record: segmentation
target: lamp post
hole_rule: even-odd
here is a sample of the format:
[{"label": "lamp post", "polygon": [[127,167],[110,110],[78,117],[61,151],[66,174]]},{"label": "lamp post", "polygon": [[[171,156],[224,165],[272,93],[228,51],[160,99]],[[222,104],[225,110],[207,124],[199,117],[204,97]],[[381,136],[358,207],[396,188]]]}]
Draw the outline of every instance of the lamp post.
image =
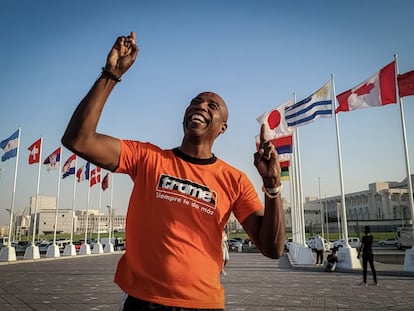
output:
[{"label": "lamp post", "polygon": [[13,233],[14,233],[13,229],[15,220],[14,214],[14,212],[12,216],[12,210],[10,208],[6,208],[6,209],[10,214],[10,219],[12,219],[12,221],[10,223],[11,228],[10,232],[11,232],[9,239],[9,243],[13,242],[14,240]]},{"label": "lamp post", "polygon": [[320,179],[322,178],[318,177],[319,193],[320,212],[321,224],[321,234],[323,238],[324,236],[324,222],[323,211],[323,207],[321,198],[321,194]]},{"label": "lamp post", "polygon": [[108,229],[108,237],[109,241],[111,241],[112,225],[112,210],[111,206],[107,205],[108,213],[108,222],[109,220]]}]

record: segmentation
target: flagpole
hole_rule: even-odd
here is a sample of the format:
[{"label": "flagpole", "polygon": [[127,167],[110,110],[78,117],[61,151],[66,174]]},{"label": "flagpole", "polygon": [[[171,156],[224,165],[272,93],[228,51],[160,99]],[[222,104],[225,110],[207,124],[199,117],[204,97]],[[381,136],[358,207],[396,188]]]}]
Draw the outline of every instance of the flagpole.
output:
[{"label": "flagpole", "polygon": [[299,130],[297,127],[295,130],[296,137],[295,138],[295,143],[297,147],[297,151],[298,181],[298,188],[299,213],[300,220],[301,226],[301,237],[303,244],[306,244],[306,232],[304,216],[303,195],[302,174],[301,170],[300,151],[299,134]]},{"label": "flagpole", "polygon": [[113,212],[113,195],[114,183],[114,179],[115,179],[113,174],[111,171],[110,175],[111,173],[111,180],[110,178],[111,184],[111,190],[110,197],[111,213],[111,235],[112,237],[113,229],[113,225],[114,225],[112,220]]},{"label": "flagpole", "polygon": [[[406,134],[405,117],[402,98],[399,95],[398,90],[397,94],[400,111],[401,125],[403,139],[405,159],[406,168],[407,176],[407,184],[408,196],[409,206],[411,210],[411,215],[413,235],[414,237],[414,217],[413,190],[411,177],[409,157],[408,147]],[[397,56],[395,53],[394,58],[396,64],[395,69],[396,67],[396,77],[398,77],[398,71]],[[396,80],[396,91],[398,88],[398,83]],[[412,248],[414,250],[414,244]]]},{"label": "flagpole", "polygon": [[90,181],[88,178],[88,183],[87,200],[87,204],[86,219],[85,230],[85,234],[84,238],[85,240],[85,244],[89,244],[87,242],[88,224],[89,220],[88,218],[89,214],[90,202]]},{"label": "flagpole", "polygon": [[294,206],[294,200],[293,181],[293,166],[292,168],[293,163],[293,159],[291,156],[291,163],[288,169],[289,171],[289,177],[290,195],[290,199],[291,205],[290,203],[291,209],[291,224],[292,238],[293,242],[297,243],[298,241],[296,234],[297,233],[296,230],[295,225],[296,221],[295,220],[295,216],[296,212]]},{"label": "flagpole", "polygon": [[[99,197],[98,216],[98,226],[97,243],[94,244],[94,249],[93,247],[94,253],[102,253],[103,251],[102,246],[100,240],[100,234],[101,214],[102,196],[101,177],[101,169],[98,170],[98,167],[96,167],[96,175],[95,173],[97,183],[99,187]],[[99,172],[99,176],[98,174]]]},{"label": "flagpole", "polygon": [[[59,160],[58,181],[57,190],[57,195],[56,206],[55,215],[54,234],[53,244],[55,245],[56,243],[57,223],[58,215],[60,199],[60,190],[61,180],[60,176],[61,168],[62,165],[61,164],[62,162],[60,158]],[[61,154],[59,156],[61,159],[62,155],[62,149],[61,145],[59,149],[60,149],[59,153]]]},{"label": "flagpole", "polygon": [[43,136],[41,136],[40,139],[39,157],[38,166],[38,172],[37,181],[36,196],[35,209],[33,222],[32,241],[31,245],[26,248],[24,256],[24,259],[39,259],[40,257],[39,249],[37,245],[35,243],[35,239],[37,227],[37,217],[39,201],[40,178],[41,168],[42,150],[43,140]]},{"label": "flagpole", "polygon": [[111,241],[113,230],[113,223],[112,219],[113,213],[113,191],[114,177],[112,173],[113,172],[109,172],[108,178],[108,182],[112,183],[111,184],[110,197],[110,203],[109,228],[109,240]]},{"label": "flagpole", "polygon": [[40,139],[40,147],[39,154],[38,171],[37,182],[36,195],[36,199],[35,208],[34,219],[32,235],[32,244],[35,245],[35,236],[37,228],[37,219],[38,207],[39,195],[40,183],[41,163],[42,156],[43,140],[43,136],[41,136]]},{"label": "flagpole", "polygon": [[13,220],[15,201],[16,184],[17,180],[18,164],[20,148],[21,126],[18,129],[19,134],[18,135],[18,139],[17,152],[15,166],[14,179],[13,183],[12,198],[10,214],[9,225],[9,230],[8,235],[9,239],[8,244],[9,248],[12,245],[11,242],[12,227],[14,219]]},{"label": "flagpole", "polygon": [[[339,131],[338,118],[337,113],[334,113],[335,117],[336,136],[337,142],[338,163],[339,165],[340,186],[341,192],[341,220],[342,224],[341,228],[343,239],[345,240],[345,244],[349,249],[348,237],[347,220],[345,200],[344,185],[343,178],[342,157],[341,153],[340,138]],[[334,77],[335,76],[331,75],[332,83],[333,99],[336,103],[335,88],[334,81]]]},{"label": "flagpole", "polygon": [[71,219],[71,233],[70,238],[72,245],[73,243],[74,223],[74,210],[76,194],[76,180],[77,162],[77,157],[75,154],[75,170],[74,179],[72,196],[72,200]]},{"label": "flagpole", "polygon": [[[75,165],[74,169],[75,171],[74,175],[73,194],[72,199],[71,218],[71,222],[70,242],[67,246],[66,244],[63,254],[65,256],[75,256],[76,254],[76,249],[73,243],[74,220],[74,205],[75,201],[76,183],[77,160],[77,157],[75,154]],[[71,167],[72,161],[69,165],[69,173]]]}]

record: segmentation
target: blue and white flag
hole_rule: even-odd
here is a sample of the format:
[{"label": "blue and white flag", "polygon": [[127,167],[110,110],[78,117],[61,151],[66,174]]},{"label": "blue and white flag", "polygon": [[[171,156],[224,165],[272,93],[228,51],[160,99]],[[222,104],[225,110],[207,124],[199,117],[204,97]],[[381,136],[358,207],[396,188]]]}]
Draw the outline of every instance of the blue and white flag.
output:
[{"label": "blue and white flag", "polygon": [[0,148],[2,148],[5,152],[1,159],[3,161],[5,161],[9,159],[17,156],[18,147],[19,141],[19,130],[18,130],[14,133],[8,138],[0,142]]},{"label": "blue and white flag", "polygon": [[288,127],[296,127],[304,125],[314,121],[320,117],[332,117],[332,82],[331,80],[310,96],[290,106],[286,106],[285,111],[285,117]]}]

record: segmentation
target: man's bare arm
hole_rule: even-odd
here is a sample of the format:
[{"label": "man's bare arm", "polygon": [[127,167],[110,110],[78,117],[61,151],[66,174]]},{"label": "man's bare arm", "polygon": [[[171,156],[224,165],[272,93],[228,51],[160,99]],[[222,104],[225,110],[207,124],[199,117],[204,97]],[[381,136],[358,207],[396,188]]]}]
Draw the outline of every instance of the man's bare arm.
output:
[{"label": "man's bare arm", "polygon": [[104,106],[112,90],[121,77],[130,67],[135,61],[138,51],[135,33],[131,32],[130,36],[124,37],[125,36],[118,37],[109,54],[108,55],[106,65],[103,70],[101,75],[94,84],[88,93],[79,104],[71,118],[62,139],[62,144],[66,147],[86,160],[91,162],[98,166],[112,171],[116,169],[119,163],[120,145],[119,139],[95,132]]}]

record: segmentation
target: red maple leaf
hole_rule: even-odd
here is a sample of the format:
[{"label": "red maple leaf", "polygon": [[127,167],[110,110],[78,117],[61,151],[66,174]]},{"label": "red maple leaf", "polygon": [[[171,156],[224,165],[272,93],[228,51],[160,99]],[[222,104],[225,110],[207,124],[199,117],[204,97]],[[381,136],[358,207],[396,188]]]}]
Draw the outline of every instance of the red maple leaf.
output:
[{"label": "red maple leaf", "polygon": [[370,92],[374,87],[374,83],[366,83],[352,92],[359,96],[362,95],[370,93]]}]

